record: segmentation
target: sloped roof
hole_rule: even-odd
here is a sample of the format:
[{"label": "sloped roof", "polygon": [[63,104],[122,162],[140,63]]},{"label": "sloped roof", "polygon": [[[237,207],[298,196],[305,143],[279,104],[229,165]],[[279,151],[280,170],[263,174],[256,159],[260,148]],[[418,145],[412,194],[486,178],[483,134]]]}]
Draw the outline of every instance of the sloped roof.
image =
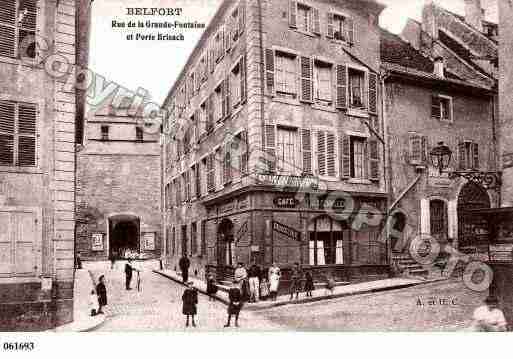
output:
[{"label": "sloped roof", "polygon": [[417,70],[430,73],[434,72],[434,65],[432,60],[422,54],[399,36],[381,28],[381,43],[380,56],[382,62],[390,63]]}]

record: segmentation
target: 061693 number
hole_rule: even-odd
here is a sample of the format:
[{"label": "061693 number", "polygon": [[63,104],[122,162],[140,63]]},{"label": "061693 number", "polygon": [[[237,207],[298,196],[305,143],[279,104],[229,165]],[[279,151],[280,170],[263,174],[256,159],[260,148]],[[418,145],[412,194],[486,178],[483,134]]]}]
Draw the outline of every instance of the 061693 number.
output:
[{"label": "061693 number", "polygon": [[4,342],[3,345],[3,350],[6,351],[32,351],[34,348],[34,342]]}]

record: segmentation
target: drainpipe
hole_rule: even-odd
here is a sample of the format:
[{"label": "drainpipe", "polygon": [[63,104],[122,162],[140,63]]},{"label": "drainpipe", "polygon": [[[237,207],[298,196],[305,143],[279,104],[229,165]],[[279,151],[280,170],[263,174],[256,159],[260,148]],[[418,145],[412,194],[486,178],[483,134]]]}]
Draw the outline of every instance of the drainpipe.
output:
[{"label": "drainpipe", "polygon": [[387,193],[385,225],[385,240],[389,264],[391,264],[391,247],[388,240],[389,234],[388,222],[391,210],[389,208],[391,202],[393,197],[392,188],[391,154],[390,153],[389,145],[388,122],[386,112],[386,93],[385,80],[389,77],[389,73],[385,72],[381,77],[381,86],[382,92],[381,96],[382,104],[381,108],[383,123],[383,135],[384,139],[383,150],[384,165],[383,163],[385,189]]},{"label": "drainpipe", "polygon": [[261,74],[260,83],[260,89],[261,101],[260,105],[261,119],[261,148],[262,152],[264,151],[265,141],[265,89],[264,91],[265,83],[265,66],[264,62],[265,58],[264,54],[263,31],[263,21],[262,0],[257,0],[258,8],[258,17],[259,23],[258,27],[259,35],[260,59],[260,76]]},{"label": "drainpipe", "polygon": [[[499,164],[498,159],[500,159],[500,155],[498,152],[497,128],[497,122],[496,115],[495,116],[496,106],[495,97],[492,93],[491,100],[491,105],[492,127],[492,138],[494,158],[494,162],[493,164],[495,173],[499,171]],[[502,199],[501,186],[497,190],[498,197],[496,202],[499,209],[502,205]]]}]

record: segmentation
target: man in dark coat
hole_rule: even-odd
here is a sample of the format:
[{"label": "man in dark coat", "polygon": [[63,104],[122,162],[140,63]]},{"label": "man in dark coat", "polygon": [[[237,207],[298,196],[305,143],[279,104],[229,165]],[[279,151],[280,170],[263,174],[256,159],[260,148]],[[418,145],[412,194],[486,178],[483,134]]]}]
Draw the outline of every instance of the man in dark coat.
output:
[{"label": "man in dark coat", "polygon": [[249,300],[252,302],[258,302],[259,300],[261,270],[257,263],[255,261],[250,268],[248,272],[249,281],[248,279],[249,286],[250,296]]},{"label": "man in dark coat", "polygon": [[195,316],[197,313],[197,309],[198,297],[197,290],[193,286],[193,282],[188,282],[187,287],[184,292],[182,297],[183,305],[183,314],[186,315],[186,327],[190,326],[189,325],[189,315],[192,319],[192,326],[196,328],[195,320]]},{"label": "man in dark coat", "polygon": [[186,255],[185,253],[179,261],[179,266],[182,274],[183,282],[186,283],[188,282],[188,273],[190,265],[190,261],[187,257],[187,253]]},{"label": "man in dark coat", "polygon": [[107,305],[107,293],[105,283],[105,278],[103,274],[99,278],[99,282],[96,287],[96,291],[98,298],[99,309],[98,310],[98,314],[103,314],[102,308]]},{"label": "man in dark coat", "polygon": [[228,317],[227,322],[224,327],[230,327],[231,321],[232,316],[235,316],[235,326],[239,328],[238,322],[240,311],[242,307],[242,294],[239,288],[239,283],[235,280],[234,280],[232,288],[230,288],[228,294],[229,294]]},{"label": "man in dark coat", "polygon": [[126,290],[131,290],[130,285],[131,282],[133,269],[131,265],[131,260],[129,259],[125,266],[126,285]]}]

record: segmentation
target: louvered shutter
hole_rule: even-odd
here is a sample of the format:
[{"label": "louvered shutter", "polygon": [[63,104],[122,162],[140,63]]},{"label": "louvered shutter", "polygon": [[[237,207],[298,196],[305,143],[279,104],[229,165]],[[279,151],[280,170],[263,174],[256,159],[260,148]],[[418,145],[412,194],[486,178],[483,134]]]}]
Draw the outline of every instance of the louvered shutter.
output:
[{"label": "louvered shutter", "polygon": [[231,114],[231,91],[230,80],[230,76],[229,74],[225,80],[225,94],[226,98],[225,100],[226,106],[226,110],[225,110],[227,119]]},{"label": "louvered shutter", "polygon": [[243,33],[245,28],[246,18],[246,7],[245,0],[241,0],[241,4],[240,2],[239,7],[238,16],[239,14],[238,23],[238,27],[239,35]]},{"label": "louvered shutter", "polygon": [[[210,73],[214,73],[215,67],[216,58],[215,49],[215,42],[214,41],[211,40],[210,42],[209,53],[209,69]],[[214,42],[214,44],[212,44],[213,42]]]},{"label": "louvered shutter", "polygon": [[334,14],[332,13],[327,13],[327,35],[325,35],[329,38],[333,38],[334,36],[334,24],[333,26],[334,20]]},{"label": "louvered shutter", "polygon": [[275,55],[274,50],[270,49],[266,49],[265,54],[266,54],[265,58],[266,62],[266,86],[268,94],[273,95],[274,95],[275,87]]},{"label": "louvered shutter", "polygon": [[195,173],[196,193],[196,197],[199,198],[201,197],[201,191],[200,168],[200,162],[198,162],[195,166]]},{"label": "louvered shutter", "polygon": [[315,8],[312,8],[312,32],[315,34],[319,35],[321,34],[320,25],[320,16],[319,9]]},{"label": "louvered shutter", "polygon": [[301,65],[301,100],[305,102],[312,102],[313,90],[313,66],[312,59],[305,57],[300,57]]},{"label": "louvered shutter", "polygon": [[15,29],[16,21],[16,0],[2,0],[0,3],[0,56],[15,57],[16,39]]},{"label": "louvered shutter", "polygon": [[333,177],[337,176],[336,175],[336,161],[335,136],[332,132],[327,132],[326,137],[326,155],[327,175]]},{"label": "louvered shutter", "polygon": [[317,134],[317,163],[318,171],[319,175],[324,176],[326,176],[327,173],[326,168],[326,136],[324,131],[318,131]]},{"label": "louvered shutter", "polygon": [[14,142],[15,126],[14,128],[15,120],[15,103],[7,101],[0,101],[0,165],[14,165]]},{"label": "louvered shutter", "polygon": [[351,177],[351,143],[350,136],[346,135],[342,135],[339,141],[340,163],[340,169],[341,179],[347,179]]},{"label": "louvered shutter", "polygon": [[225,30],[224,34],[225,42],[225,49],[226,53],[231,51],[232,43],[232,35],[233,27],[235,26],[231,16],[230,16],[225,24]]},{"label": "louvered shutter", "polygon": [[267,168],[270,173],[274,173],[276,170],[276,154],[275,150],[276,144],[276,129],[274,125],[265,125],[265,136],[266,152],[266,156]]},{"label": "louvered shutter", "polygon": [[219,58],[220,58],[224,55],[225,51],[225,35],[224,35],[226,30],[225,27],[224,23],[223,25],[221,25],[219,32]]},{"label": "louvered shutter", "polygon": [[245,102],[247,98],[247,76],[246,61],[246,57],[245,55],[241,58],[239,68],[240,66],[240,91],[241,103]]},{"label": "louvered shutter", "polygon": [[464,142],[460,142],[458,145],[458,156],[459,168],[460,170],[464,170],[467,169],[467,164],[468,162],[466,154],[466,143]]},{"label": "louvered shutter", "polygon": [[432,98],[432,117],[439,119],[441,118],[441,111],[440,100],[438,96],[433,95]]},{"label": "louvered shutter", "polygon": [[293,0],[289,0],[289,26],[293,28],[296,28],[297,26],[297,1]]},{"label": "louvered shutter", "polygon": [[479,145],[476,143],[472,143],[471,146],[472,150],[473,164],[472,168],[478,170],[480,166],[479,161]]},{"label": "louvered shutter", "polygon": [[427,136],[421,136],[421,163],[422,165],[426,165],[428,162],[428,140]]},{"label": "louvered shutter", "polygon": [[378,140],[374,139],[370,139],[368,143],[369,149],[369,176],[370,180],[375,181],[379,181],[380,177],[380,173],[379,146]]},{"label": "louvered shutter", "polygon": [[36,166],[36,125],[37,109],[35,105],[24,104],[20,104],[18,112],[18,165],[21,166]]},{"label": "louvered shutter", "polygon": [[354,20],[350,18],[346,18],[347,34],[348,43],[353,44],[355,43],[355,25]]},{"label": "louvered shutter", "polygon": [[231,144],[227,144],[225,148],[224,163],[224,184],[228,183],[232,181],[232,160],[230,150]]},{"label": "louvered shutter", "polygon": [[409,150],[410,154],[409,156],[410,164],[415,165],[421,165],[422,161],[422,137],[418,135],[414,134],[411,134],[409,140]]},{"label": "louvered shutter", "polygon": [[347,70],[345,65],[337,65],[336,68],[336,107],[340,109],[347,109]]},{"label": "louvered shutter", "polygon": [[313,174],[312,167],[312,150],[311,135],[311,131],[308,129],[302,129],[302,133],[301,137],[302,143],[302,151],[303,169],[303,173],[306,174]]},{"label": "louvered shutter", "polygon": [[214,94],[211,94],[207,100],[207,125],[206,127],[208,132],[212,131],[214,127],[214,102],[213,100]]},{"label": "louvered shutter", "polygon": [[377,97],[378,91],[377,92],[378,85],[378,81],[377,74],[371,73],[369,73],[368,93],[369,105],[369,112],[375,114],[377,113],[378,103],[378,95]]}]

